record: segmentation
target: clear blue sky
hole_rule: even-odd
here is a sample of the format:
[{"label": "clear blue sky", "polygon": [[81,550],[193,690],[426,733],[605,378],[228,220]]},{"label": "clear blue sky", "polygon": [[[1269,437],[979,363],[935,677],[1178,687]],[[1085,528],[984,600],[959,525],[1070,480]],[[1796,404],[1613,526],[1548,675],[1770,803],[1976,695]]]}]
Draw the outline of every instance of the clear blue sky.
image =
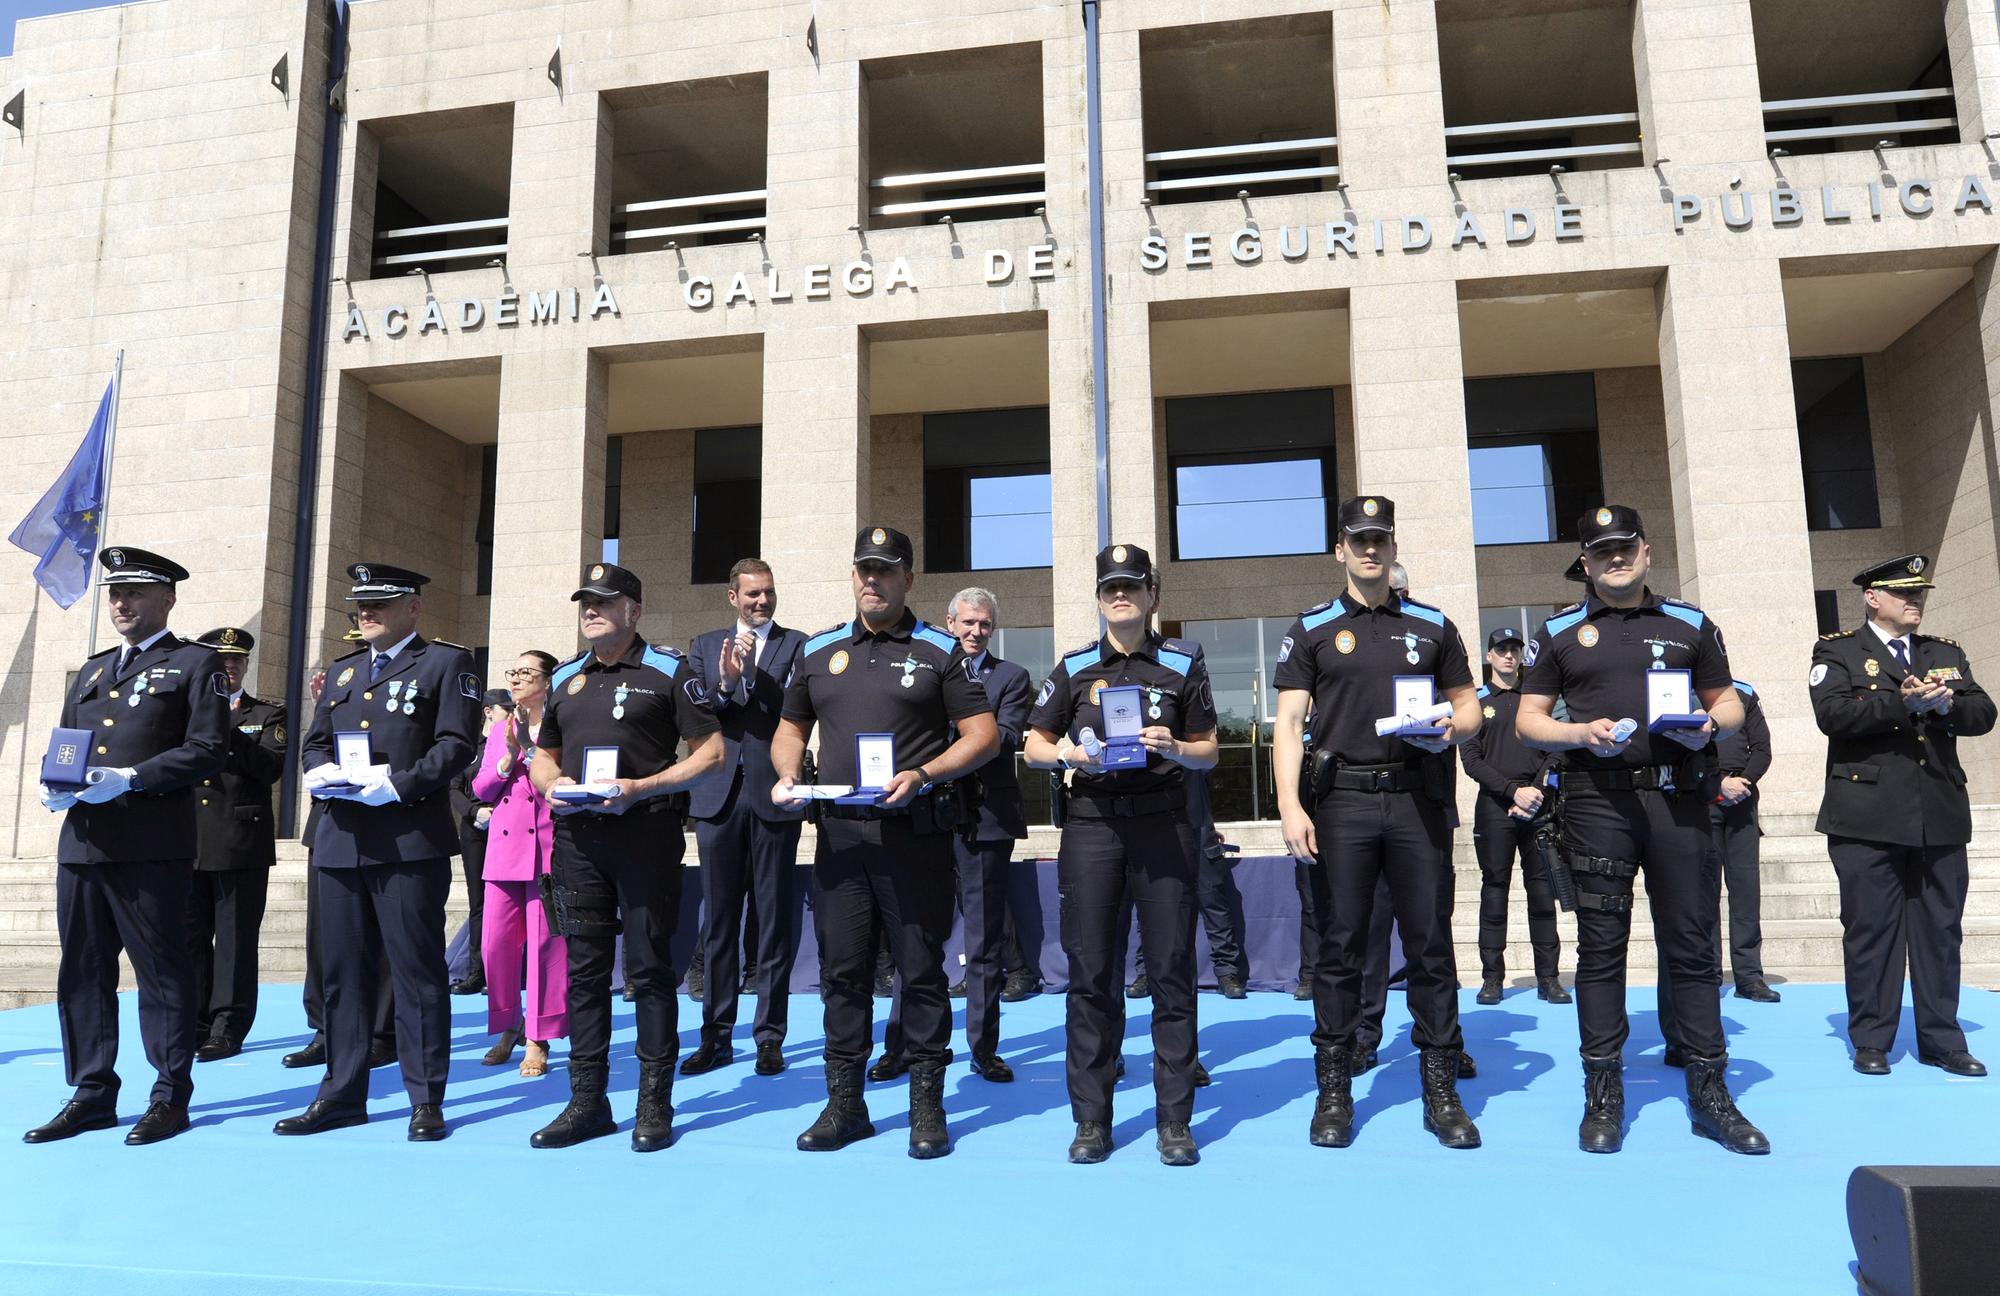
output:
[{"label": "clear blue sky", "polygon": [[17,20],[42,15],[102,7],[117,0],[0,0],[0,58],[12,53],[14,41],[14,26]]}]

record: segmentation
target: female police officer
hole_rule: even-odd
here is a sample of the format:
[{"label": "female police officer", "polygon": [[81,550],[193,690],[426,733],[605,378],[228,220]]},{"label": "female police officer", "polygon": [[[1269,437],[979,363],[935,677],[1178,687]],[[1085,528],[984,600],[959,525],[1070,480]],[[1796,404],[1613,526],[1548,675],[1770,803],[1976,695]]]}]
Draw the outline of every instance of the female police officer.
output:
[{"label": "female police officer", "polygon": [[[1075,771],[1058,860],[1063,945],[1069,961],[1067,1076],[1077,1133],[1067,1155],[1075,1163],[1101,1163],[1111,1152],[1110,1119],[1123,1016],[1118,999],[1123,968],[1113,966],[1113,953],[1125,946],[1118,929],[1122,898],[1129,887],[1138,911],[1141,939],[1152,987],[1158,1151],[1166,1165],[1193,1165],[1199,1156],[1189,1129],[1196,1069],[1194,906],[1199,855],[1187,812],[1182,769],[1207,770],[1217,763],[1216,718],[1206,668],[1195,645],[1163,638],[1150,628],[1159,584],[1148,553],[1136,545],[1113,545],[1097,554],[1098,608],[1107,629],[1104,637],[1064,656],[1044,683],[1030,716],[1023,756],[1037,769],[1064,766]],[[1115,757],[1097,741],[1107,733],[1105,690],[1137,685],[1139,760],[1128,767],[1105,768]]]}]

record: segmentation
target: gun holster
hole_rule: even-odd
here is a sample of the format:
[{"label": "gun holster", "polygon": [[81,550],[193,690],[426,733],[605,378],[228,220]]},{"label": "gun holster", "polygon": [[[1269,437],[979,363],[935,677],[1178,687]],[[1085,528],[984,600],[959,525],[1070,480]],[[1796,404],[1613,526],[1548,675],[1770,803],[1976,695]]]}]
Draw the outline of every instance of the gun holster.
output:
[{"label": "gun holster", "polygon": [[1336,768],[1336,760],[1331,749],[1314,750],[1301,768],[1301,795],[1304,809],[1310,815],[1331,786],[1331,780]]},{"label": "gun holster", "polygon": [[537,889],[550,930],[557,935],[611,939],[617,935],[619,929],[614,906],[600,902],[592,903],[598,897],[587,897],[561,884],[552,873],[543,873],[537,877]]},{"label": "gun holster", "polygon": [[1065,826],[1068,818],[1068,788],[1063,776],[1063,770],[1057,769],[1048,772],[1050,792],[1051,825],[1059,830]]},{"label": "gun holster", "polygon": [[974,798],[964,779],[935,785],[928,792],[921,794],[912,802],[910,810],[913,831],[917,835],[950,834],[963,824],[971,822],[976,811],[973,807]]}]

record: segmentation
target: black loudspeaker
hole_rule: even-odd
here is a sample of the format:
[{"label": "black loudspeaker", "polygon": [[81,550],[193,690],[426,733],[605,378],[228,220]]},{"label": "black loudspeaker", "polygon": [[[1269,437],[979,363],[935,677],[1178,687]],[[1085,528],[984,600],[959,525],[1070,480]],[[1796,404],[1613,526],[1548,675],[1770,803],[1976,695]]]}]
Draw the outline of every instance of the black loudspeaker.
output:
[{"label": "black loudspeaker", "polygon": [[1920,1166],[1861,1166],[1853,1171],[1847,1185],[1847,1215],[1858,1263],[1861,1290],[1871,1296],[1985,1296],[2000,1290],[2000,1166],[1974,1167]]}]

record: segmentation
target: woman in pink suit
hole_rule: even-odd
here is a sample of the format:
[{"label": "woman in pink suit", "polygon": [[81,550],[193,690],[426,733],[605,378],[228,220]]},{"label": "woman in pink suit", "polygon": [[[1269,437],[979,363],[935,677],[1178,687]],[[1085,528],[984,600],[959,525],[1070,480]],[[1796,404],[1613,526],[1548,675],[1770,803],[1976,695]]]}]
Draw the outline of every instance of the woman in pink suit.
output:
[{"label": "woman in pink suit", "polygon": [[[564,939],[549,932],[535,879],[551,870],[552,828],[548,805],[536,792],[527,775],[556,658],[542,651],[524,652],[506,675],[515,713],[488,732],[480,767],[471,784],[476,798],[491,805],[485,869],[485,922],[482,952],[488,992],[488,1030],[501,1036],[482,1061],[491,1067],[506,1063],[525,1030],[529,1045],[520,1070],[525,1077],[546,1074],[549,1039],[567,1035],[567,957]],[[527,1006],[525,1021],[521,1007],[525,961]]]}]

